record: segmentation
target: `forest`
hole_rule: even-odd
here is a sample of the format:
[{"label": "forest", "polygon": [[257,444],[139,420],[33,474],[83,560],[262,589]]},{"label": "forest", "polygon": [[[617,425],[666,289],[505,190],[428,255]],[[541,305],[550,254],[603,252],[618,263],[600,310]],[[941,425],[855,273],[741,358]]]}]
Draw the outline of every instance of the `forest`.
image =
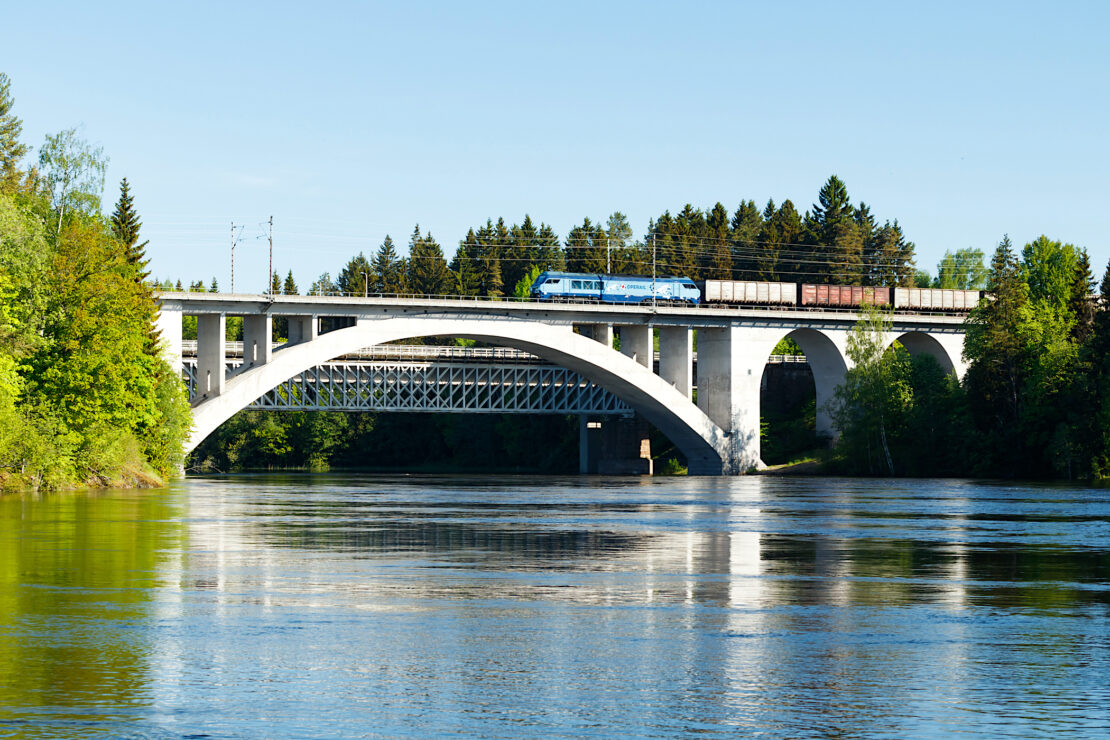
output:
[{"label": "forest", "polygon": [[20,141],[22,122],[13,113],[9,79],[0,73],[0,487],[50,489],[87,485],[159,485],[180,467],[191,416],[182,385],[163,358],[154,324],[157,308],[147,274],[146,243],[140,241],[141,225],[126,178],[120,183],[119,198],[110,217],[103,216],[101,203],[107,160],[101,149],[90,146],[71,128],[46,137],[35,164],[22,164],[29,147]]}]

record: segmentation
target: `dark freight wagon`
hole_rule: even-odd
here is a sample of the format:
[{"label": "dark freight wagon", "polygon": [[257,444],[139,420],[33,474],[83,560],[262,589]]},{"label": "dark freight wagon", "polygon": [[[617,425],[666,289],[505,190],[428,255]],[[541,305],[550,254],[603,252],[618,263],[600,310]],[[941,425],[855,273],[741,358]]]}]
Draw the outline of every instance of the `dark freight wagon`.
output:
[{"label": "dark freight wagon", "polygon": [[864,305],[891,305],[891,289],[887,287],[823,285],[802,284],[801,289],[801,300],[800,305],[805,306],[826,307],[858,307]]}]

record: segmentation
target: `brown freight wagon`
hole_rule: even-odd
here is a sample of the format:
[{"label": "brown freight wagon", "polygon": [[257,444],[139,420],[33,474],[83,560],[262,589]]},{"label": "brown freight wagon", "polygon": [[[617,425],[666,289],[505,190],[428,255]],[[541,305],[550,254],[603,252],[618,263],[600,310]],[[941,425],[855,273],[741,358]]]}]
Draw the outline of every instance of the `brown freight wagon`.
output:
[{"label": "brown freight wagon", "polygon": [[890,287],[820,285],[802,284],[801,289],[801,306],[858,307],[864,305],[890,305]]}]

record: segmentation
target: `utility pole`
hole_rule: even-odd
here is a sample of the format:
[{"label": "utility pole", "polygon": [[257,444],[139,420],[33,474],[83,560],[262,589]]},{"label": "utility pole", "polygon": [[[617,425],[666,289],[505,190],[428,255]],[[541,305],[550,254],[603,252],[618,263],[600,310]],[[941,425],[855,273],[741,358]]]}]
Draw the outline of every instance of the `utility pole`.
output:
[{"label": "utility pole", "polygon": [[610,239],[607,235],[606,242],[607,266],[606,270],[607,274],[612,274],[611,263]]},{"label": "utility pole", "polygon": [[239,226],[239,237],[236,236],[236,226],[233,220],[231,226],[231,293],[234,293],[235,277],[235,248],[241,239],[241,236],[244,226]]},{"label": "utility pole", "polygon": [[273,293],[273,286],[272,282],[273,278],[273,219],[272,215],[269,219],[269,235],[268,239],[269,243],[269,272],[267,278],[267,284],[269,287],[269,292],[272,297]]},{"label": "utility pole", "polygon": [[655,311],[656,305],[656,237],[654,233],[652,235],[652,310]]}]

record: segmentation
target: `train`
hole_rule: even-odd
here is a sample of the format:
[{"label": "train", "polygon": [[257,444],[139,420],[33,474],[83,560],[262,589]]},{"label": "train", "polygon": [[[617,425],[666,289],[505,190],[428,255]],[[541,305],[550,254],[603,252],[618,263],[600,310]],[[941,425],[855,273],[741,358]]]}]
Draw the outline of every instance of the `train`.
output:
[{"label": "train", "polygon": [[653,293],[657,304],[719,306],[794,306],[804,308],[857,308],[864,305],[892,306],[896,310],[965,313],[976,307],[986,292],[978,290],[826,285],[781,282],[717,280],[694,281],[684,277],[629,276],[548,271],[540,274],[533,283],[531,294],[534,299],[545,301],[619,303],[643,303],[652,301]]},{"label": "train", "polygon": [[569,301],[615,303],[645,303],[654,300],[658,304],[689,305],[698,306],[701,302],[701,291],[690,278],[671,277],[631,276],[546,271],[542,273],[532,282],[531,295],[534,299],[545,301]]}]

